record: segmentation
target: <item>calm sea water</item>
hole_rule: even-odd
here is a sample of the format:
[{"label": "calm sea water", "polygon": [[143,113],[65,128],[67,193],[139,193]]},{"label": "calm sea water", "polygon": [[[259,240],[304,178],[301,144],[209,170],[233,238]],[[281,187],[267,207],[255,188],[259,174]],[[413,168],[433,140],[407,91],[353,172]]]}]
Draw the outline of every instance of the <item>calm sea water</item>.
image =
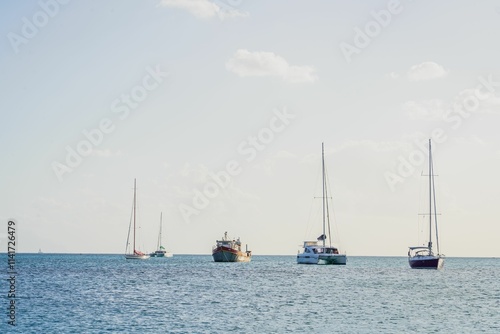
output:
[{"label": "calm sea water", "polygon": [[[296,265],[294,256],[254,256],[251,263],[214,263],[210,256],[177,255],[168,259],[152,259],[145,261],[126,261],[121,255],[81,255],[17,254],[17,328],[7,326],[7,284],[2,280],[1,299],[3,314],[0,325],[0,333],[240,333],[466,333],[500,333],[500,259],[447,258],[444,270],[410,270],[405,257],[349,257],[347,266],[318,266]],[[2,254],[3,262],[7,262],[6,254]]]}]

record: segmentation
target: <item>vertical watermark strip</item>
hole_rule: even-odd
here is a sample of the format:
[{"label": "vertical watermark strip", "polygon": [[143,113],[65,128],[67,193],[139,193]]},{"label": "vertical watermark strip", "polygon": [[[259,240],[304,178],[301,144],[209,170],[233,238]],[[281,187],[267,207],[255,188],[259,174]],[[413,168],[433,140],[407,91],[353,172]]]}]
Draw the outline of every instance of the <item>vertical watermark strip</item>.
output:
[{"label": "vertical watermark strip", "polygon": [[13,220],[9,220],[7,224],[7,280],[9,288],[7,295],[8,311],[7,319],[7,323],[12,326],[16,326],[16,278],[17,278],[16,261],[17,223]]}]

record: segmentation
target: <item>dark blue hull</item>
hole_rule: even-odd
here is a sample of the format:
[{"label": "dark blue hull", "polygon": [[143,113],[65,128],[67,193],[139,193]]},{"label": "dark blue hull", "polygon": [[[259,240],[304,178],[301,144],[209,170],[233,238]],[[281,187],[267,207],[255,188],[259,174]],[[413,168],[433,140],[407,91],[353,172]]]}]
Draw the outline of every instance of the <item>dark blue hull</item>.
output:
[{"label": "dark blue hull", "polygon": [[409,258],[409,263],[411,268],[416,269],[441,269],[444,263],[443,259],[440,257],[434,257],[430,258],[424,257],[417,257],[419,256],[415,257]]}]

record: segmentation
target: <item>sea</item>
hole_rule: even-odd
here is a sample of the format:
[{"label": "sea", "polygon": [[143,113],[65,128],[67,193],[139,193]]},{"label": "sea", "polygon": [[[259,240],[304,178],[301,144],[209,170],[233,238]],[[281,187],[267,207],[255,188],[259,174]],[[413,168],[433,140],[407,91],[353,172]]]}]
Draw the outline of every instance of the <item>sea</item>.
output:
[{"label": "sea", "polygon": [[[172,258],[152,258],[145,261],[127,260],[121,255],[53,254],[17,254],[15,282],[15,327],[9,324],[8,276],[6,269],[2,271],[0,333],[251,333],[255,334],[280,333],[500,333],[500,258],[446,258],[443,270],[410,270],[406,257],[348,257],[347,266],[297,265],[295,256],[254,256],[250,263],[214,263],[210,255],[176,255]],[[7,268],[7,254],[0,254],[5,264],[3,268]]]}]

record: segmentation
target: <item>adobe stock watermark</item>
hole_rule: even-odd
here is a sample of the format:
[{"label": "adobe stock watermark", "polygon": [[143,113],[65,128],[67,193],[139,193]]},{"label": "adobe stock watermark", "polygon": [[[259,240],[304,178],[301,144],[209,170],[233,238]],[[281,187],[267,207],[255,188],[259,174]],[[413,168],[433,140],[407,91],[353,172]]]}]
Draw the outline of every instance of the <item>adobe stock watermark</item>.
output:
[{"label": "adobe stock watermark", "polygon": [[244,164],[248,164],[255,160],[259,153],[263,151],[274,141],[278,134],[282,133],[291,123],[296,116],[285,108],[273,110],[273,115],[269,120],[268,126],[261,129],[254,135],[249,135],[246,139],[239,143],[236,149],[240,158],[231,160],[226,163],[224,169],[218,172],[209,174],[211,181],[206,182],[203,187],[194,189],[194,195],[190,204],[181,203],[178,208],[185,222],[190,223],[192,215],[197,216],[210,205],[210,201],[214,199],[231,184],[232,179],[242,173]]},{"label": "adobe stock watermark", "polygon": [[393,20],[393,18],[402,12],[404,8],[399,0],[389,0],[386,5],[386,9],[377,10],[373,10],[369,13],[372,19],[365,23],[362,28],[355,26],[353,27],[354,33],[352,44],[345,42],[341,42],[339,46],[342,53],[347,63],[351,63],[353,55],[359,55],[364,49],[370,45],[372,41],[380,35],[382,31],[390,25]]},{"label": "adobe stock watermark", "polygon": [[7,295],[7,302],[8,306],[6,307],[8,311],[7,323],[12,326],[16,326],[16,315],[18,307],[17,305],[18,301],[18,297],[16,297],[17,287],[17,277],[16,250],[18,249],[19,245],[17,234],[18,232],[18,225],[15,220],[12,219],[7,222],[7,269],[7,280],[9,288]]},{"label": "adobe stock watermark", "polygon": [[[65,159],[61,162],[57,161],[53,161],[51,165],[54,173],[59,181],[63,183],[63,176],[74,171],[77,167],[81,165],[85,157],[89,156],[95,148],[99,147],[103,143],[105,136],[109,136],[116,128],[116,122],[111,118],[103,117],[94,128],[88,129],[83,129],[82,134],[84,138],[79,141],[73,147],[69,145],[65,146],[66,154]],[[153,68],[148,66],[140,84],[133,86],[130,90],[128,94],[123,93],[111,102],[110,109],[111,113],[121,121],[127,119],[132,111],[138,108],[140,104],[148,97],[150,93],[159,87],[164,81],[168,74],[160,69],[160,64]]]},{"label": "adobe stock watermark", "polygon": [[[493,97],[497,87],[500,87],[500,81],[494,81],[492,73],[486,78],[480,76],[478,79],[479,83],[472,91],[473,93],[453,104],[452,108],[443,115],[443,121],[448,124],[449,128],[448,130],[438,127],[433,129],[430,133],[429,137],[434,143],[439,144],[446,142],[448,138],[447,131],[456,130],[463,124],[464,120],[469,118],[473,112],[477,111],[481,103]],[[397,185],[404,183],[407,178],[413,176],[420,166],[426,161],[426,157],[428,150],[426,143],[428,139],[414,140],[415,149],[410,152],[407,156],[399,155],[397,161],[395,170],[385,172],[384,177],[389,188],[394,192]]]},{"label": "adobe stock watermark", "polygon": [[13,32],[9,32],[6,36],[15,54],[19,54],[21,45],[25,45],[39,34],[40,30],[46,26],[52,18],[58,15],[61,9],[61,6],[68,4],[71,0],[41,0],[37,2],[41,10],[36,11],[30,18],[26,17],[22,17],[21,21],[22,23],[21,28],[19,33]]}]

